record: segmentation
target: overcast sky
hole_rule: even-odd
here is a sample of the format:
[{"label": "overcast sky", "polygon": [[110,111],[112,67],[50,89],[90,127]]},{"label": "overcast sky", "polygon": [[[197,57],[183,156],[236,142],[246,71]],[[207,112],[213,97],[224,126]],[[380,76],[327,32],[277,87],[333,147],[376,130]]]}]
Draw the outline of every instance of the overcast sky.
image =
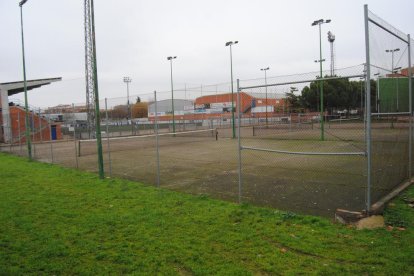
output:
[{"label": "overcast sky", "polygon": [[[233,46],[234,77],[242,79],[260,78],[264,76],[260,69],[269,66],[268,76],[274,76],[317,71],[319,66],[312,61],[319,58],[319,44],[318,29],[310,26],[313,21],[320,18],[333,19],[331,23],[322,26],[323,44],[323,55],[329,60],[329,45],[325,35],[330,29],[336,36],[336,67],[345,67],[364,63],[364,41],[363,4],[367,3],[372,11],[402,31],[414,35],[414,0],[383,0],[361,1],[316,0],[266,1],[237,0],[233,1],[215,0],[162,0],[143,1],[137,0],[95,0],[96,34],[100,98],[126,96],[125,85],[122,81],[123,76],[130,76],[132,80],[130,94],[150,93],[154,90],[165,91],[170,90],[170,68],[166,57],[172,55],[179,56],[174,62],[174,81],[176,87],[205,85],[230,82],[229,49],[223,45],[230,40],[238,40],[240,44]],[[27,71],[28,79],[55,77],[63,77],[63,81],[29,92],[29,100],[32,105],[44,107],[60,104],[80,103],[85,102],[83,0],[29,0],[24,7],[25,40]],[[22,81],[22,68],[19,6],[16,0],[0,0],[0,82]],[[325,63],[325,68],[329,68],[329,63]]]}]

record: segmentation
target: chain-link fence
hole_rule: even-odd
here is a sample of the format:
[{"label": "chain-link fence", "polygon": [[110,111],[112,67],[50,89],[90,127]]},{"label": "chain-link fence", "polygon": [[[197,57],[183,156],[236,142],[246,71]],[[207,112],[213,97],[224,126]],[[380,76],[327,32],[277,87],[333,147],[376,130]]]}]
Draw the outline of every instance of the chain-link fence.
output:
[{"label": "chain-link fence", "polygon": [[[253,136],[241,135],[240,140],[241,167],[240,176],[242,195],[242,200],[300,212],[326,215],[333,214],[336,209],[361,210],[365,208],[366,160],[366,149],[364,115],[365,107],[363,93],[364,82],[359,79],[364,76],[364,66],[358,66],[349,70],[337,71],[336,76],[327,71],[322,72],[323,78],[310,74],[275,80],[266,85],[261,84],[247,85],[242,82],[238,84],[240,98],[247,94],[261,99],[256,106],[258,116],[264,119],[262,124],[253,127]],[[300,97],[291,92],[298,88],[303,92]],[[323,95],[323,103],[320,99],[321,91]]]},{"label": "chain-link fence", "polygon": [[371,12],[366,8],[366,30],[367,52],[367,77],[370,81],[367,88],[371,95],[368,105],[371,111],[369,118],[370,126],[368,136],[370,144],[369,159],[370,177],[368,181],[371,202],[374,202],[394,188],[406,179],[411,179],[412,153],[412,91],[410,36],[405,34]]},{"label": "chain-link fence", "polygon": [[[337,208],[355,211],[366,210],[376,201],[412,175],[412,89],[409,38],[378,17],[367,12],[367,61],[363,64],[340,69],[241,81],[236,83],[234,94],[229,83],[205,86],[189,85],[166,92],[156,92],[101,100],[99,104],[104,169],[106,177],[121,177],[174,190],[240,202],[245,202],[303,213],[332,216]],[[74,104],[41,110],[31,107],[27,113],[28,124],[25,110],[20,103],[12,103],[8,112],[4,112],[1,131],[2,151],[27,156],[27,135],[29,135],[33,159],[97,173],[97,141],[92,127],[88,125],[86,104]]]}]

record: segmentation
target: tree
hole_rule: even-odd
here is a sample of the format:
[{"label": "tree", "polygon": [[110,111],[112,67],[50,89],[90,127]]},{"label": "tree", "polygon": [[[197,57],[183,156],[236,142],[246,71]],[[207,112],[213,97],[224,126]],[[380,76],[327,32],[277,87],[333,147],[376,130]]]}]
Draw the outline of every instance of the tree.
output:
[{"label": "tree", "polygon": [[116,119],[123,119],[127,118],[128,114],[128,109],[127,105],[117,105],[119,106],[115,106],[111,112],[111,118]]},{"label": "tree", "polygon": [[147,118],[148,116],[148,103],[146,102],[138,102],[132,106],[132,111],[131,109],[132,114],[132,118]]},{"label": "tree", "polygon": [[297,111],[303,107],[302,104],[301,99],[302,99],[300,95],[295,95],[293,91],[289,92],[288,92],[285,94],[286,100],[289,106],[293,111]]},{"label": "tree", "polygon": [[[365,81],[351,81],[347,78],[339,78],[337,79],[323,80],[324,105],[324,109],[331,113],[337,110],[342,110],[361,109],[361,99],[363,108],[364,104],[364,93]],[[320,97],[320,90],[319,85],[322,83],[319,81],[315,81],[306,86],[302,89],[299,102],[301,103],[302,107],[309,109],[311,111],[319,111]],[[372,106],[375,106],[376,82],[371,79],[371,94]]]}]

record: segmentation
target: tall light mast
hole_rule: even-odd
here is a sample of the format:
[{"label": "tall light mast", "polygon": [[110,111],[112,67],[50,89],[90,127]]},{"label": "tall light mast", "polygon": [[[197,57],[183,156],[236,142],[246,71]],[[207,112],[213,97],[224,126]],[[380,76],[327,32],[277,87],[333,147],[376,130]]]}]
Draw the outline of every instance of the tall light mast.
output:
[{"label": "tall light mast", "polygon": [[335,75],[335,56],[334,47],[335,35],[330,31],[326,34],[328,34],[328,40],[330,44],[331,63],[330,66],[330,75],[333,76]]},{"label": "tall light mast", "polygon": [[85,66],[86,88],[86,103],[88,126],[88,133],[90,138],[96,138],[97,145],[98,161],[99,176],[102,180],[104,176],[103,156],[102,145],[100,123],[99,95],[98,88],[97,63],[96,52],[96,48],[94,14],[94,0],[84,0],[84,17],[85,39]]},{"label": "tall light mast", "polygon": [[91,6],[90,0],[84,0],[84,18],[85,40],[85,68],[86,100],[87,126],[88,135],[90,139],[95,137],[95,127],[96,123],[95,112],[95,97],[94,74],[93,49],[92,33],[91,16]]}]

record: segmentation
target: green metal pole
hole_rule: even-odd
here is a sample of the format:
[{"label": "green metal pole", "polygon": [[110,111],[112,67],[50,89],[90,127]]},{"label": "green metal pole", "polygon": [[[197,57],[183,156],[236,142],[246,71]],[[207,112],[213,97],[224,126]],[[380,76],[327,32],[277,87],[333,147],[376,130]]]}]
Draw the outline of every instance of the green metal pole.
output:
[{"label": "green metal pole", "polygon": [[171,71],[170,69],[171,77],[171,86],[172,102],[172,111],[173,127],[173,133],[175,133],[176,132],[175,127],[175,119],[174,102],[173,85],[173,80],[172,63],[172,59],[174,58],[171,58],[170,61],[170,67]]},{"label": "green metal pole", "polygon": [[230,52],[231,70],[231,93],[232,97],[231,101],[232,105],[232,136],[234,140],[236,136],[235,123],[234,106],[234,96],[233,79],[233,75],[232,58],[232,45],[230,44]]},{"label": "green metal pole", "polygon": [[101,136],[100,117],[99,99],[98,86],[97,69],[96,52],[95,31],[94,16],[94,7],[93,0],[91,0],[91,18],[92,34],[93,54],[94,76],[94,86],[95,98],[94,96],[95,104],[95,109],[96,131],[96,135],[98,154],[98,160],[99,176],[102,180],[104,177],[104,169],[103,160],[102,141]]},{"label": "green metal pole", "polygon": [[322,62],[322,48],[321,29],[321,25],[319,22],[319,29],[320,47],[320,78],[321,76],[320,85],[320,119],[321,137],[321,141],[324,141],[324,113],[323,94],[323,75]]},{"label": "green metal pole", "polygon": [[28,157],[31,162],[32,159],[32,151],[30,133],[30,129],[31,129],[30,125],[28,109],[27,85],[26,74],[25,59],[24,40],[23,21],[22,4],[20,5],[21,23],[21,32],[22,46],[23,66],[24,87],[25,110],[25,136],[27,145],[28,153]]}]

